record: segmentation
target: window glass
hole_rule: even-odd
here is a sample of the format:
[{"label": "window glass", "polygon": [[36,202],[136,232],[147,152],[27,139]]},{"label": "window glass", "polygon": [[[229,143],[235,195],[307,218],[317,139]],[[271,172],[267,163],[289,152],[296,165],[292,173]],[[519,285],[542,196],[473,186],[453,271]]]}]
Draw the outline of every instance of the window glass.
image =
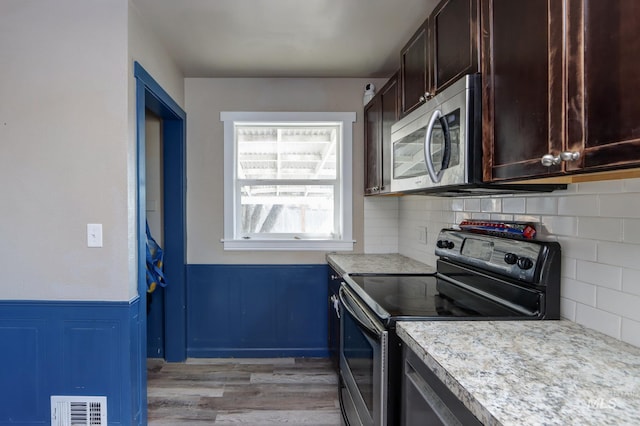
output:
[{"label": "window glass", "polygon": [[[225,249],[284,248],[282,241],[287,241],[287,247],[309,249],[352,249],[351,230],[351,171],[342,166],[351,163],[351,129],[355,113],[270,113],[222,112],[221,117],[225,124]],[[333,247],[326,242],[336,242]],[[264,242],[274,242],[271,246]],[[325,242],[319,245],[313,242]]]}]

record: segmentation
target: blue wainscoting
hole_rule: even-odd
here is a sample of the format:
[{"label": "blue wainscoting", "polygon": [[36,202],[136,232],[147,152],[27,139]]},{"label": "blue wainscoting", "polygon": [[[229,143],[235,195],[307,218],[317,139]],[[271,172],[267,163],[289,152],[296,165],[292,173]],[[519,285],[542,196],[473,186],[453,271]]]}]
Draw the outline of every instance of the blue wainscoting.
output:
[{"label": "blue wainscoting", "polygon": [[193,357],[328,357],[327,326],[327,300],[328,296],[327,265],[187,265],[187,356]]},{"label": "blue wainscoting", "polygon": [[138,311],[139,300],[130,302],[0,301],[0,399],[0,425],[50,425],[50,395],[65,395],[106,396],[109,425],[125,425],[140,424],[142,405],[139,396],[142,381],[140,340],[143,335]]}]

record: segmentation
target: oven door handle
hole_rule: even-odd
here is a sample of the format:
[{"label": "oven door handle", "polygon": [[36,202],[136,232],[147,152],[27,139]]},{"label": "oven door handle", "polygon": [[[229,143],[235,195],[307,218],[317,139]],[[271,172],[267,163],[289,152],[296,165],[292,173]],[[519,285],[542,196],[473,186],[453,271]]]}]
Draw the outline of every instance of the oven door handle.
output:
[{"label": "oven door handle", "polygon": [[339,295],[340,301],[346,310],[363,329],[368,334],[377,340],[381,339],[385,330],[384,327],[369,314],[366,309],[344,285],[339,290]]}]

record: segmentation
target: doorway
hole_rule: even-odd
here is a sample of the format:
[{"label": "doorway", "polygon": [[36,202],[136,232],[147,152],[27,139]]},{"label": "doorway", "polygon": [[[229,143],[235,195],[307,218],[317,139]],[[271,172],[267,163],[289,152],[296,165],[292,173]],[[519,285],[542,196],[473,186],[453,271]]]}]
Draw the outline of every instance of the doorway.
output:
[{"label": "doorway", "polygon": [[[163,119],[148,109],[145,112],[145,185],[146,221],[150,234],[160,247],[164,247],[164,231],[163,162],[163,136],[162,131]],[[147,311],[147,358],[164,358],[164,316],[165,312],[164,301],[164,287],[158,285],[153,292],[146,294]]]},{"label": "doorway", "polygon": [[[146,191],[146,126],[147,116],[154,118],[158,121],[158,130],[162,136],[161,150],[158,154],[162,159],[160,167],[163,175],[161,193],[162,203],[161,212],[162,222],[160,230],[164,252],[164,270],[167,286],[163,292],[164,308],[160,315],[163,321],[163,357],[168,361],[177,362],[186,360],[186,302],[185,279],[186,249],[186,196],[185,192],[186,176],[186,159],[185,155],[186,135],[186,114],[180,107],[144,69],[137,61],[134,65],[134,75],[136,79],[136,91],[137,151],[138,201],[137,223],[138,245],[138,292],[140,296],[141,340],[143,359],[140,364],[146,364],[147,344],[146,270],[145,266],[146,250],[146,230],[147,208],[153,205],[147,206]],[[146,367],[142,375],[146,386]]]}]

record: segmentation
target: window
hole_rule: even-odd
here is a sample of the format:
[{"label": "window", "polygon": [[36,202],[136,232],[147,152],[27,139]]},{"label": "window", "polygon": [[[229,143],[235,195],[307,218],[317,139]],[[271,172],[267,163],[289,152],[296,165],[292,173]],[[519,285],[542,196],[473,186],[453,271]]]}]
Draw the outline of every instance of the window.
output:
[{"label": "window", "polygon": [[352,124],[355,120],[355,113],[307,112],[221,112],[221,119],[224,123],[224,177],[224,249],[230,250],[352,250],[352,183],[351,168]]}]

